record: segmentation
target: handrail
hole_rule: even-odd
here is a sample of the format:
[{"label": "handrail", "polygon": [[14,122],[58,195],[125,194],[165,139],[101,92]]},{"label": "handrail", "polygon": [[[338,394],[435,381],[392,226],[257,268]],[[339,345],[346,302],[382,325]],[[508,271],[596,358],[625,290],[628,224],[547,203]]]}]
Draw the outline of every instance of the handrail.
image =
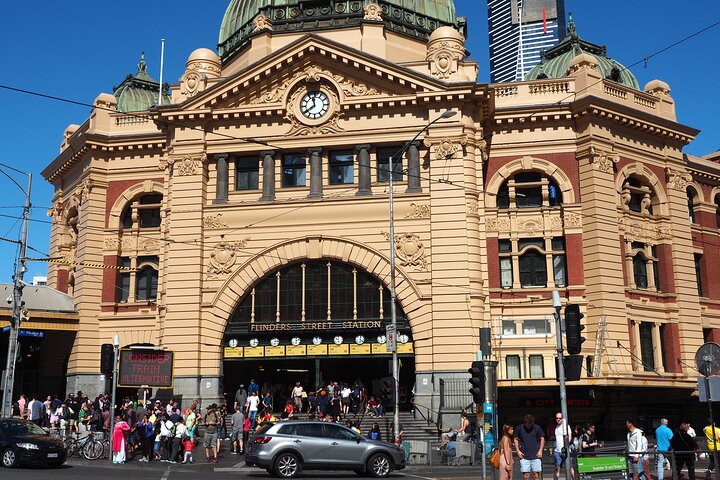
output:
[{"label": "handrail", "polygon": [[442,433],[442,427],[439,421],[432,421],[429,414],[433,413],[437,414],[437,419],[441,419],[440,412],[418,403],[416,403],[414,397],[411,401],[414,408],[423,408],[428,411],[428,416],[426,416],[420,412],[423,417],[430,426],[430,423],[434,423],[437,431],[438,436],[438,440],[440,440]]}]

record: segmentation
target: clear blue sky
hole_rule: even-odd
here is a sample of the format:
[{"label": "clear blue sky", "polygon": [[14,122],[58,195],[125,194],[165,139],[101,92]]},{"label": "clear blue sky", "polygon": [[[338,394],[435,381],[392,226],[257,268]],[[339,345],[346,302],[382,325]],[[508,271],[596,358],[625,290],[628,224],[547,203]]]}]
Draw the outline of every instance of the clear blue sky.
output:
[{"label": "clear blue sky", "polygon": [[[3,26],[0,37],[6,56],[0,77],[1,84],[89,103],[101,92],[110,92],[129,73],[135,73],[140,51],[145,51],[150,74],[157,79],[159,75],[160,39],[166,38],[165,80],[175,83],[182,74],[188,54],[199,47],[215,48],[223,14],[229,0],[159,2],[130,0],[119,2],[84,0],[61,2],[47,0],[33,3],[7,2],[3,7]],[[695,0],[684,2],[665,0],[566,0],[566,10],[572,11],[580,36],[595,43],[606,44],[610,56],[629,66],[699,30],[720,20],[720,3],[715,0]],[[0,106],[4,118],[0,127],[0,161],[33,174],[32,209],[29,245],[45,253],[48,249],[49,227],[46,213],[53,191],[39,173],[57,155],[64,128],[71,123],[81,124],[88,117],[89,109],[0,89]],[[685,151],[703,156],[720,148],[720,123],[716,118],[720,100],[718,53],[720,26],[704,33],[632,68],[641,86],[658,77],[671,85],[679,121],[703,131]],[[457,14],[468,18],[469,32],[467,47],[480,66],[480,82],[489,82],[487,42],[487,14],[484,0],[455,0]],[[0,236],[18,239],[20,222],[6,216],[20,216],[24,197],[23,192],[3,176],[0,181]],[[0,241],[0,282],[10,282],[16,250],[14,245]],[[40,261],[28,264],[27,280],[46,271],[46,265]],[[21,175],[16,180],[23,185],[27,182]],[[42,256],[30,250],[29,255]]]}]

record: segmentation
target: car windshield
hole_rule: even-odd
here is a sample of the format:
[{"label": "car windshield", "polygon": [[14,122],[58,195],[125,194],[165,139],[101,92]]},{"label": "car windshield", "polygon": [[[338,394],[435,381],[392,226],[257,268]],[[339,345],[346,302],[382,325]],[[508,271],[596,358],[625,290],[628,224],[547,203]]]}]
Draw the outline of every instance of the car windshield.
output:
[{"label": "car windshield", "polygon": [[47,434],[44,429],[32,423],[9,422],[0,423],[0,430],[2,430],[4,434],[9,435],[43,435]]}]

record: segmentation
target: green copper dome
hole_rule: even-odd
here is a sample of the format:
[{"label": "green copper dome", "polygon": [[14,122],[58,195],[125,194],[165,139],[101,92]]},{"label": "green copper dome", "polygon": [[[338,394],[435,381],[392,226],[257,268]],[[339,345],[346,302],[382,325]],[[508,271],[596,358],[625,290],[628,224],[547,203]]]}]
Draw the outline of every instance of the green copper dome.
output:
[{"label": "green copper dome", "polygon": [[[159,82],[155,80],[147,74],[147,66],[144,57],[144,52],[142,52],[140,61],[138,64],[138,71],[134,76],[129,73],[119,86],[113,88],[113,93],[117,100],[117,111],[122,112],[134,112],[147,110],[152,106],[158,104]],[[168,84],[163,84],[162,104],[166,105],[171,103],[171,98]]]},{"label": "green copper dome", "polygon": [[584,40],[577,35],[571,13],[568,24],[568,35],[554,47],[547,51],[541,53],[541,62],[528,72],[524,80],[531,80],[551,78],[561,78],[566,76],[570,63],[578,54],[585,53],[592,55],[596,59],[598,72],[605,78],[639,90],[639,85],[635,77],[630,70],[618,62],[607,56],[606,47],[597,45]]},{"label": "green copper dome", "polygon": [[460,26],[464,29],[464,20],[456,18],[454,0],[319,0],[312,2],[297,0],[231,0],[226,10],[219,33],[219,52],[224,61],[246,43],[253,30],[252,19],[262,10],[273,24],[273,31],[313,31],[359,25],[364,15],[364,8],[367,4],[376,3],[384,10],[382,16],[388,28],[409,35],[426,39],[433,30],[442,26]]}]

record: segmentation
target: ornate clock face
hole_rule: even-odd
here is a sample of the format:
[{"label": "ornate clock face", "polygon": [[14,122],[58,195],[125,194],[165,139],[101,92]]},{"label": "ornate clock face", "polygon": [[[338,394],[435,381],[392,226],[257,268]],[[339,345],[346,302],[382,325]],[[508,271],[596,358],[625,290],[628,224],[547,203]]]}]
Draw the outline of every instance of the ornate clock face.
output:
[{"label": "ornate clock face", "polygon": [[356,344],[360,345],[364,344],[365,340],[365,337],[362,335],[357,335],[355,339]]},{"label": "ornate clock face", "polygon": [[338,344],[342,344],[343,340],[343,337],[341,336],[335,336],[334,339],[334,343],[340,345]]},{"label": "ornate clock face", "polygon": [[315,336],[313,339],[313,343],[314,345],[318,345],[322,343],[322,338],[318,336]]},{"label": "ornate clock face", "polygon": [[279,345],[279,339],[276,337],[275,337],[270,340],[270,342],[271,346],[275,347]]},{"label": "ornate clock face", "polygon": [[303,96],[300,102],[300,111],[307,119],[316,120],[323,116],[328,112],[330,104],[328,96],[323,91],[311,91]]},{"label": "ornate clock face", "polygon": [[404,334],[400,334],[397,338],[400,343],[403,344],[407,343],[409,340],[409,339],[408,335]]},{"label": "ornate clock face", "polygon": [[251,347],[257,347],[259,343],[258,339],[254,338],[252,339],[251,339],[249,343]]},{"label": "ornate clock face", "polygon": [[291,340],[292,345],[296,346],[300,344],[301,343],[301,339],[298,337],[293,337]]},{"label": "ornate clock face", "polygon": [[236,348],[238,345],[238,340],[236,339],[231,339],[228,344],[232,348]]},{"label": "ornate clock face", "polygon": [[377,342],[381,344],[387,343],[386,342],[386,336],[384,335],[379,335],[377,338]]}]

